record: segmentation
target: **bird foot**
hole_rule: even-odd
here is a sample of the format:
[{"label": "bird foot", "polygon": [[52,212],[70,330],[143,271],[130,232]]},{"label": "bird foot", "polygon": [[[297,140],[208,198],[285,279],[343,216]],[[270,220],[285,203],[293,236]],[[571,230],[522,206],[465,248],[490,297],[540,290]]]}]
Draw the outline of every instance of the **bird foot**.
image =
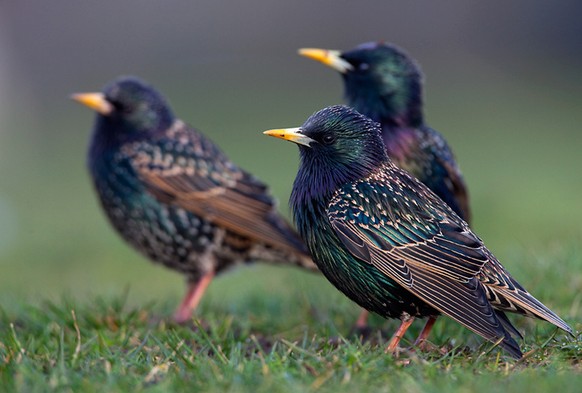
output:
[{"label": "bird foot", "polygon": [[187,322],[192,321],[192,313],[190,309],[188,308],[184,308],[180,307],[174,314],[173,317],[173,321],[177,324],[181,325],[185,325]]},{"label": "bird foot", "polygon": [[385,349],[385,353],[388,354],[392,355],[395,358],[399,358],[401,353],[402,353],[407,350],[396,345],[396,347],[389,347]]},{"label": "bird foot", "polygon": [[385,351],[386,354],[393,355],[394,359],[398,359],[399,363],[405,365],[409,364],[412,358],[414,358],[415,350],[412,348],[406,348],[398,346],[389,350],[388,351],[388,347]]},{"label": "bird foot", "polygon": [[412,352],[416,352],[417,350],[421,352],[437,352],[442,355],[446,355],[449,351],[450,350],[446,347],[440,347],[426,340],[424,340],[416,343],[411,347],[407,349]]}]

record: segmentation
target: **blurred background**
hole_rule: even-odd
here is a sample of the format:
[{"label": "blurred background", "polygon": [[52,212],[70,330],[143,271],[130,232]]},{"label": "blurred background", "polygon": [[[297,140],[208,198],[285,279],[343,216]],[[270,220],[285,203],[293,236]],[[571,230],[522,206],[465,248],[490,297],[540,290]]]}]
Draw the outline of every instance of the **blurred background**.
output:
[{"label": "blurred background", "polygon": [[[150,82],[166,95],[178,115],[216,141],[237,163],[270,184],[284,214],[288,214],[287,201],[297,166],[297,148],[260,135],[267,128],[299,126],[313,111],[342,101],[343,90],[338,73],[296,54],[298,47],[349,49],[365,41],[384,40],[398,44],[419,61],[425,73],[425,114],[429,124],[444,134],[455,152],[471,191],[475,230],[516,277],[542,300],[569,315],[576,314],[582,288],[581,242],[582,238],[582,40],[582,3],[571,0],[557,3],[521,1],[498,3],[458,0],[442,4],[428,1],[398,2],[295,1],[291,2],[153,1],[136,0],[91,2],[22,0],[0,2],[0,309],[70,296],[79,299],[128,293],[128,302],[138,305],[153,302],[174,306],[183,293],[182,276],[149,263],[122,242],[111,229],[100,210],[85,167],[85,154],[95,114],[68,99],[72,92],[95,91],[120,74],[135,74]],[[318,277],[289,269],[254,266],[236,270],[214,281],[203,304],[235,310],[250,298],[259,298],[265,289],[274,295],[297,288],[310,299],[330,298],[356,313],[357,309]],[[542,285],[550,278],[565,285],[555,288]]]}]

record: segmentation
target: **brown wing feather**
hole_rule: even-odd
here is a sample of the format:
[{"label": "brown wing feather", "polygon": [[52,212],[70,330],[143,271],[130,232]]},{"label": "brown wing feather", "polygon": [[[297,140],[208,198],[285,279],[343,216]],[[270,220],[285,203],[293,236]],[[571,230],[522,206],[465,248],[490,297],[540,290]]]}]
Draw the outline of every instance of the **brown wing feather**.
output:
[{"label": "brown wing feather", "polygon": [[209,179],[173,171],[172,175],[166,175],[162,172],[141,166],[138,171],[146,186],[148,191],[164,202],[173,204],[203,217],[210,222],[220,225],[240,235],[277,247],[293,251],[298,251],[296,244],[298,238],[290,239],[293,230],[279,219],[274,219],[274,204],[270,198],[257,199],[250,191],[263,193],[265,188],[254,186],[240,175],[238,181],[232,182],[231,186],[219,185]]},{"label": "brown wing feather", "polygon": [[[427,189],[425,194],[421,195],[416,191],[426,189],[418,182],[402,172],[398,182],[387,182],[386,172],[356,183],[339,191],[332,200],[328,208],[328,218],[336,233],[348,250],[359,250],[354,256],[371,264],[388,277],[394,280],[407,290],[431,306],[489,340],[502,340],[502,345],[515,355],[519,355],[519,348],[504,327],[488,300],[486,290],[477,277],[488,260],[488,254],[483,245],[462,220],[455,222],[455,216],[448,217],[450,209]],[[400,195],[401,201],[389,195]],[[412,214],[411,209],[420,210]],[[383,194],[385,198],[376,198]]]},{"label": "brown wing feather", "polygon": [[[359,238],[359,247],[366,250],[355,256],[371,255],[367,261],[415,295],[436,309],[486,338],[492,340],[503,337],[503,330],[500,323],[494,315],[493,309],[487,300],[486,291],[475,276],[486,261],[476,259],[467,264],[454,254],[449,254],[447,249],[432,241],[406,246],[383,248],[370,245],[369,227],[365,228],[351,222],[339,222],[332,220],[332,225],[343,242],[351,245]],[[337,231],[337,227],[342,227],[341,231]],[[349,238],[344,234],[350,232]],[[456,271],[454,265],[459,266]]]},{"label": "brown wing feather", "polygon": [[547,321],[569,333],[573,334],[571,327],[567,324],[557,315],[522,287],[505,269],[493,255],[489,254],[489,262],[484,268],[478,277],[484,284],[488,293],[488,297],[494,308],[499,310],[522,314],[531,317],[536,317]]}]

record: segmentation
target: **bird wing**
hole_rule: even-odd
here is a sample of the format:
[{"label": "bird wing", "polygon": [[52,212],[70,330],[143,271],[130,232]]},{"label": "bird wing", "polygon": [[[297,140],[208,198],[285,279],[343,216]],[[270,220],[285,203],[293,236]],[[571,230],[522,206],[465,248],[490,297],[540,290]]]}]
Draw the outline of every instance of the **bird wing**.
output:
[{"label": "bird wing", "polygon": [[173,127],[171,137],[158,139],[154,145],[138,145],[134,150],[133,165],[149,192],[162,202],[175,205],[202,217],[235,233],[266,244],[297,252],[308,253],[295,231],[277,214],[275,200],[269,193],[266,185],[250,174],[233,164],[220,150],[216,145],[202,135],[180,122],[180,127]]},{"label": "bird wing", "polygon": [[431,306],[491,341],[504,337],[503,345],[511,349],[517,345],[508,335],[487,299],[485,291],[477,276],[488,261],[488,255],[481,241],[471,232],[466,224],[455,215],[449,207],[418,181],[402,171],[394,168],[397,181],[388,181],[386,171],[357,182],[346,185],[335,194],[328,207],[328,217],[335,232],[347,249],[356,257],[372,265]]},{"label": "bird wing", "polygon": [[440,163],[447,173],[450,183],[447,185],[455,197],[460,209],[463,214],[463,217],[466,222],[471,222],[471,213],[469,205],[469,199],[468,190],[466,184],[458,166],[454,162],[439,160]]},{"label": "bird wing", "polygon": [[447,186],[453,194],[457,203],[463,214],[463,219],[468,222],[471,222],[471,210],[469,207],[469,193],[462,174],[461,171],[455,162],[447,161],[441,157],[437,157],[437,161],[444,169],[447,173],[447,180],[448,178]]},{"label": "bird wing", "polygon": [[507,311],[522,314],[531,317],[536,317],[548,321],[573,336],[572,328],[556,314],[533,296],[514,279],[494,256],[490,254],[489,262],[479,275],[479,279],[485,286],[489,300],[495,309],[503,311]]},{"label": "bird wing", "polygon": [[435,161],[446,173],[445,180],[445,186],[454,197],[454,199],[462,213],[462,217],[466,222],[470,223],[471,219],[471,214],[469,204],[469,200],[468,189],[460,169],[456,162],[454,155],[443,136],[435,130],[429,127],[426,127],[425,137],[429,138],[428,146],[435,150],[433,153]]}]

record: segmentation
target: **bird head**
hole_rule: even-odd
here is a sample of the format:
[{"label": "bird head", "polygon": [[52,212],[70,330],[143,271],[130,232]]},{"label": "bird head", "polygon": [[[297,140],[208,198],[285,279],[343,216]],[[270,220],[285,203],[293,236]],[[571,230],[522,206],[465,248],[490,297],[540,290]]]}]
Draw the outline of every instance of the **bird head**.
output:
[{"label": "bird head", "polygon": [[335,189],[343,184],[366,176],[383,163],[387,158],[380,132],[379,124],[364,116],[353,109],[346,106],[332,106],[321,110],[312,115],[301,127],[295,128],[267,130],[264,134],[293,142],[299,145],[301,161],[299,179],[302,175],[316,188],[326,192]]},{"label": "bird head", "polygon": [[299,50],[299,54],[321,62],[340,72],[344,80],[345,92],[349,104],[365,115],[379,122],[392,122],[397,125],[406,125],[415,126],[422,121],[422,115],[420,111],[422,75],[418,65],[404,52],[395,46],[379,42],[364,43],[351,50],[343,52],[332,50],[305,48]]},{"label": "bird head", "polygon": [[135,77],[122,77],[107,85],[101,93],[82,93],[71,95],[73,99],[96,111],[98,116],[99,129],[103,132],[109,133],[120,139],[137,138],[141,136],[146,136],[154,132],[167,129],[174,122],[174,116],[163,96],[150,86]]}]

